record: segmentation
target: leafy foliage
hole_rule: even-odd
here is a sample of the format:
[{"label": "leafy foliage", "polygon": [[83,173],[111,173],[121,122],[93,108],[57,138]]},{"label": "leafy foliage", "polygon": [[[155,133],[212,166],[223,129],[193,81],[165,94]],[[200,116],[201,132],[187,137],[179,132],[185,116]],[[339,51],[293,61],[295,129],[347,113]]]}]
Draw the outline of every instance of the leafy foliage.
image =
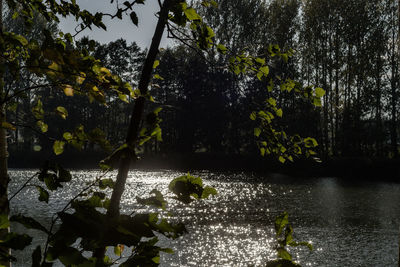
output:
[{"label": "leafy foliage", "polygon": [[287,212],[285,212],[275,218],[275,232],[276,232],[275,236],[277,244],[276,246],[277,258],[276,260],[269,261],[266,266],[271,267],[279,267],[277,266],[286,267],[299,267],[300,265],[294,262],[292,256],[288,250],[287,251],[287,246],[294,247],[301,246],[305,246],[312,250],[313,248],[311,244],[307,242],[300,242],[294,241],[293,236],[293,228],[289,222],[289,216]]}]

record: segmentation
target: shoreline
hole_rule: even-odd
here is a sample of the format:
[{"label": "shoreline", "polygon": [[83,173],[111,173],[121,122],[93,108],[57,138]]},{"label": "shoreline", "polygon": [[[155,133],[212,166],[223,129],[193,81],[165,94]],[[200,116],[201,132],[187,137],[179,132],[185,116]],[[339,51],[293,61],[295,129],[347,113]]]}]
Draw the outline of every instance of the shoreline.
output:
[{"label": "shoreline", "polygon": [[[134,165],[133,169],[150,170],[170,169],[184,172],[198,170],[245,172],[252,172],[265,174],[272,173],[279,173],[295,177],[303,178],[312,177],[337,177],[352,181],[380,181],[400,183],[400,159],[383,160],[364,158],[337,158],[327,159],[320,163],[314,161],[310,159],[299,159],[294,162],[287,162],[283,164],[271,158],[234,155],[213,154],[203,153],[196,153],[185,155],[180,154],[158,155],[146,155]],[[58,162],[66,168],[75,169],[97,169],[99,161],[106,157],[106,154],[97,152],[69,152],[57,157],[53,155],[44,156],[37,153],[28,153],[17,155],[11,154],[9,160],[9,168],[39,168],[47,159]]]}]

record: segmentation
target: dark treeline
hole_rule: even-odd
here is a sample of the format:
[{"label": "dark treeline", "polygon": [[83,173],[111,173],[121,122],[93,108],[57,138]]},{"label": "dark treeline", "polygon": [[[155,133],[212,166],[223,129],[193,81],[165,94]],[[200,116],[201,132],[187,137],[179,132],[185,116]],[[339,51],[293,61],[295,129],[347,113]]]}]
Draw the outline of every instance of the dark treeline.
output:
[{"label": "dark treeline", "polygon": [[[148,106],[148,113],[158,105],[164,109],[160,112],[163,143],[156,140],[145,144],[144,153],[161,154],[191,154],[197,152],[227,155],[259,155],[253,133],[254,124],[249,118],[250,113],[260,107],[269,96],[268,85],[273,81],[290,79],[303,86],[314,85],[322,87],[326,92],[320,109],[288,92],[275,92],[273,96],[284,111],[281,126],[286,132],[315,137],[319,143],[319,154],[323,157],[371,157],[390,158],[397,157],[399,125],[397,117],[399,86],[399,68],[400,52],[399,33],[400,29],[398,1],[358,0],[351,1],[339,0],[285,0],[262,1],[258,0],[220,0],[218,10],[197,8],[214,30],[218,40],[229,48],[226,57],[218,54],[201,54],[187,46],[177,45],[162,51],[156,72],[159,76],[153,79],[151,94],[155,100],[154,105]],[[28,92],[18,99],[16,117],[11,119],[17,126],[20,121],[27,121],[39,97],[50,109],[46,111],[46,118],[53,126],[46,135],[57,139],[64,132],[82,125],[87,132],[97,128],[102,130],[109,141],[116,147],[118,140],[122,140],[129,120],[132,99],[126,99],[126,103],[115,97],[108,97],[107,106],[88,101],[86,97],[69,97],[62,93],[55,93],[49,88],[33,95]],[[113,72],[117,73],[135,86],[146,51],[141,50],[135,43],[129,44],[122,39],[106,44],[92,43],[83,38],[77,44],[103,62]],[[224,67],[229,56],[239,54],[245,49],[255,54],[264,54],[270,44],[277,44],[283,50],[293,49],[294,55],[287,61],[270,61],[270,79],[259,80],[235,75],[227,71]],[[44,147],[52,145],[44,135],[35,130],[35,121],[32,116],[32,124],[13,133],[10,139],[10,149],[18,154],[33,150],[38,145]],[[59,106],[65,107],[69,114],[65,120],[53,112]],[[38,81],[28,75],[19,81],[33,85]],[[97,148],[89,144],[84,148],[88,151],[93,151]],[[37,23],[36,27],[50,27]],[[19,86],[10,81],[8,86]]]}]

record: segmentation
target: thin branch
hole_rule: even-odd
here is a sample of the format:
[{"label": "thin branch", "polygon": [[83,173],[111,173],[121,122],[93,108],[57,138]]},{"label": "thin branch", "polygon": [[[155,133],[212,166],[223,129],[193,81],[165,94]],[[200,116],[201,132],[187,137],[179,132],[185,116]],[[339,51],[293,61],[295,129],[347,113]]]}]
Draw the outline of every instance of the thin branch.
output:
[{"label": "thin branch", "polygon": [[50,240],[50,238],[52,235],[52,231],[55,225],[55,224],[59,218],[59,213],[63,213],[64,212],[69,208],[73,201],[74,201],[79,197],[85,192],[95,185],[101,179],[107,174],[109,173],[109,171],[105,171],[93,181],[93,182],[83,189],[76,195],[71,199],[69,201],[60,212],[53,215],[51,224],[48,236],[46,241],[45,248],[43,254],[43,259],[42,264],[45,263],[45,262],[47,255],[48,248]]},{"label": "thin branch", "polygon": [[8,200],[9,202],[20,192],[26,187],[27,187],[29,182],[36,176],[39,174],[38,172],[36,173],[29,178],[21,187],[21,188],[16,191]]},{"label": "thin branch", "polygon": [[50,83],[46,84],[36,85],[28,87],[27,87],[18,91],[17,90],[14,94],[10,95],[3,99],[1,103],[0,104],[3,104],[7,102],[13,98],[23,93],[24,92],[32,90],[37,89],[44,87],[53,86],[59,85],[61,83],[57,83],[53,84]]}]

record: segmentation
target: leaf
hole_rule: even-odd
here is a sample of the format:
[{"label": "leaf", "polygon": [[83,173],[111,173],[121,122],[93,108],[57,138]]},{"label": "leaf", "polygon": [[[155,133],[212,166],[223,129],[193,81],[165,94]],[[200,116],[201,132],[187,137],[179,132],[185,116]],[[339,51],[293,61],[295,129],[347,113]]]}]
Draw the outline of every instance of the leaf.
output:
[{"label": "leaf", "polygon": [[114,188],[114,184],[115,184],[113,180],[110,178],[106,179],[101,179],[99,182],[99,188],[103,190],[107,188],[113,189]]},{"label": "leaf", "polygon": [[151,194],[154,194],[154,196],[147,198],[141,198],[137,197],[136,199],[138,203],[144,205],[148,205],[163,209],[164,210],[166,209],[166,205],[167,203],[164,198],[161,192],[155,189],[154,188],[151,192]]},{"label": "leaf", "polygon": [[196,199],[198,199],[202,196],[203,188],[202,179],[198,177],[191,176],[190,174],[186,174],[188,175],[178,177],[172,180],[169,185],[169,190],[173,192],[176,196],[175,199],[176,199],[183,202],[187,204],[193,201],[192,197]]},{"label": "leaf", "polygon": [[68,248],[64,248],[62,252],[59,256],[59,260],[66,266],[77,265],[86,263],[90,263],[90,261],[84,257],[82,255],[77,249],[70,247],[66,247]]},{"label": "leaf", "polygon": [[261,81],[263,74],[263,73],[259,71],[259,73],[258,71],[256,75],[257,77],[260,81]]},{"label": "leaf", "polygon": [[278,160],[282,163],[283,163],[287,160],[282,156],[279,156]]},{"label": "leaf", "polygon": [[17,222],[21,224],[28,229],[34,229],[39,230],[45,233],[48,233],[48,230],[33,218],[21,215],[13,215],[10,219],[10,221],[15,222]]},{"label": "leaf", "polygon": [[124,245],[120,245],[120,244],[116,246],[114,246],[114,254],[119,257],[121,257],[122,253],[124,249]]},{"label": "leaf", "polygon": [[32,267],[41,267],[40,263],[42,258],[41,255],[41,247],[39,246],[38,245],[32,254]]},{"label": "leaf", "polygon": [[33,148],[34,151],[37,152],[41,151],[42,147],[39,145],[34,145]]},{"label": "leaf", "polygon": [[15,35],[13,36],[15,40],[16,39],[21,45],[25,46],[29,43],[28,42],[23,36],[19,35]]},{"label": "leaf", "polygon": [[325,90],[319,87],[318,86],[315,90],[316,97],[320,98],[324,96],[325,94]]},{"label": "leaf", "polygon": [[156,74],[153,76],[155,79],[164,80],[164,78],[163,78],[158,74]]},{"label": "leaf", "polygon": [[9,130],[14,130],[12,131],[16,130],[16,127],[10,123],[8,122],[2,122],[1,125],[1,127]]},{"label": "leaf", "polygon": [[256,121],[257,116],[255,112],[252,112],[250,115],[250,119],[254,121],[255,119]]},{"label": "leaf", "polygon": [[194,10],[196,9],[190,8],[186,8],[184,11],[184,13],[188,20],[192,21],[195,20],[201,20],[200,14],[199,16],[196,11]]},{"label": "leaf", "polygon": [[74,138],[73,137],[73,136],[70,132],[66,132],[63,134],[63,138],[68,141],[69,141]]},{"label": "leaf", "polygon": [[68,115],[68,111],[63,107],[62,106],[58,106],[55,111],[57,111],[55,112],[59,115],[65,120]]},{"label": "leaf", "polygon": [[280,215],[276,217],[275,222],[275,226],[276,234],[277,236],[281,235],[281,234],[283,230],[289,222],[288,220],[288,216],[289,216],[287,212],[285,212]]},{"label": "leaf", "polygon": [[46,133],[48,130],[48,125],[41,120],[40,120],[36,122],[37,125],[43,133]]},{"label": "leaf", "polygon": [[10,226],[8,216],[8,214],[0,214],[0,229],[6,229]]},{"label": "leaf", "polygon": [[218,44],[217,47],[217,51],[222,54],[226,54],[227,50],[227,49],[224,45],[220,44]]},{"label": "leaf", "polygon": [[292,260],[292,256],[291,255],[286,249],[282,248],[278,248],[277,253],[278,251],[278,258],[289,260]]},{"label": "leaf", "polygon": [[31,244],[32,239],[33,238],[28,235],[24,234],[22,235],[15,233],[8,233],[8,234],[4,236],[2,240],[0,240],[0,246],[13,249],[16,250],[22,250],[26,247]]},{"label": "leaf", "polygon": [[36,188],[37,188],[39,192],[39,196],[38,199],[39,201],[43,201],[47,203],[48,203],[49,197],[49,193],[44,188],[40,186],[36,186]]},{"label": "leaf", "polygon": [[130,14],[130,18],[134,25],[138,26],[138,18],[136,13],[135,12],[131,12]]},{"label": "leaf", "polygon": [[58,174],[58,181],[61,182],[67,182],[71,181],[72,177],[72,176],[69,171],[60,166],[57,167],[59,167]]},{"label": "leaf", "polygon": [[72,86],[70,85],[64,85],[63,90],[65,95],[68,96],[73,96],[74,94],[74,90]]},{"label": "leaf", "polygon": [[265,63],[265,59],[263,58],[256,58],[256,62],[262,65],[266,64]]},{"label": "leaf", "polygon": [[271,97],[266,101],[272,106],[275,107],[276,105],[277,104],[275,99]]},{"label": "leaf", "polygon": [[263,73],[265,77],[267,77],[269,73],[269,70],[268,66],[264,66],[260,68],[259,71],[261,71]]},{"label": "leaf", "polygon": [[257,137],[259,137],[261,133],[262,132],[260,128],[254,128],[254,135]]},{"label": "leaf", "polygon": [[214,195],[213,196],[218,194],[217,190],[215,188],[208,186],[206,186],[203,191],[201,197],[201,199],[207,199],[210,195]]},{"label": "leaf", "polygon": [[313,138],[309,137],[305,138],[304,141],[305,147],[310,148],[310,147],[314,147],[318,146],[318,145],[317,141]]},{"label": "leaf", "polygon": [[160,63],[159,60],[155,60],[153,64],[153,69],[157,68],[157,65],[158,67]]},{"label": "leaf", "polygon": [[283,113],[282,109],[277,109],[276,111],[276,115],[280,117],[282,117]]},{"label": "leaf", "polygon": [[57,140],[56,140],[53,145],[53,150],[56,155],[59,155],[63,153],[64,149],[65,142]]}]

